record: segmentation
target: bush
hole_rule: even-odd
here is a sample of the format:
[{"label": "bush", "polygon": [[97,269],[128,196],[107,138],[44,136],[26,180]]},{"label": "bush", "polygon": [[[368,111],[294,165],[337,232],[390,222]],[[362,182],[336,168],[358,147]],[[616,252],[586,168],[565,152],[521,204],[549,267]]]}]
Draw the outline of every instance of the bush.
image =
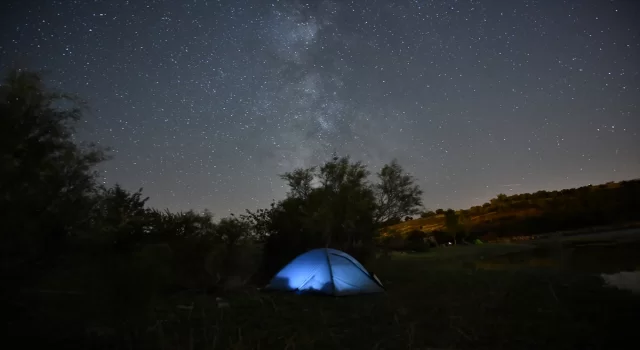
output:
[{"label": "bush", "polygon": [[163,244],[148,244],[141,246],[139,250],[133,253],[132,262],[141,273],[148,277],[150,283],[159,288],[164,288],[174,283],[175,272],[174,269],[174,255],[173,251],[169,245],[165,243]]},{"label": "bush", "polygon": [[427,211],[420,214],[421,219],[422,218],[428,218],[433,217],[437,215],[434,211]]},{"label": "bush", "polygon": [[418,252],[423,252],[429,249],[430,245],[427,239],[427,235],[425,232],[418,230],[413,230],[407,234],[406,239],[405,250],[413,251]]},{"label": "bush", "polygon": [[453,241],[451,235],[447,232],[437,230],[432,232],[432,236],[437,244],[440,245],[448,244],[448,243]]},{"label": "bush", "polygon": [[406,241],[400,232],[394,230],[381,237],[381,244],[384,249],[390,251],[405,251]]}]

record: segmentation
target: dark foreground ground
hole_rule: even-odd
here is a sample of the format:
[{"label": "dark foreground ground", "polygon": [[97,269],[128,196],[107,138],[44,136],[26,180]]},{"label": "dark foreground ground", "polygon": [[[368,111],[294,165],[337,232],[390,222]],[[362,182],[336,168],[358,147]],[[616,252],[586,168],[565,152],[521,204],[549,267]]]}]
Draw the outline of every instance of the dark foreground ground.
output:
[{"label": "dark foreground ground", "polygon": [[[377,261],[369,266],[377,274],[388,289],[387,294],[339,298],[262,293],[252,288],[222,295],[227,304],[216,302],[216,295],[190,294],[157,297],[149,302],[154,308],[147,312],[135,302],[127,301],[127,296],[108,300],[88,293],[37,292],[24,299],[11,301],[24,304],[16,309],[23,311],[3,327],[11,344],[21,344],[20,349],[35,345],[59,348],[108,349],[474,349],[618,349],[635,347],[640,316],[640,296],[603,285],[592,265],[586,269],[565,268],[573,263],[562,250],[539,256],[526,246],[445,247],[422,255],[401,255]],[[626,264],[634,265],[634,253],[640,246],[627,242],[622,245],[608,245],[604,253],[599,250],[591,256],[605,264],[606,256],[627,256]],[[559,256],[570,264],[561,266],[548,262]],[[105,316],[114,314],[114,310],[125,316],[118,320]],[[115,300],[122,300],[122,305],[114,305]]]}]

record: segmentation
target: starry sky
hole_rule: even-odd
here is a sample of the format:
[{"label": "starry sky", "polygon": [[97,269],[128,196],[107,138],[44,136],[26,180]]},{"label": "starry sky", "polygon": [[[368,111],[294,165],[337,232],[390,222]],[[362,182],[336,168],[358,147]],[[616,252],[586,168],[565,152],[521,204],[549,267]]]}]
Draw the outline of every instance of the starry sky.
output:
[{"label": "starry sky", "polygon": [[365,162],[374,173],[395,157],[414,176],[424,192],[425,208],[464,208],[482,203],[499,193],[515,193],[564,188],[640,177],[640,21],[640,1],[554,0],[267,1],[251,0],[208,1],[202,0],[5,1],[0,16],[0,69],[15,65],[46,71],[51,86],[81,95],[92,106],[78,129],[77,139],[112,147],[114,159],[100,166],[104,184],[120,183],[131,191],[143,186],[152,206],[177,210],[208,208],[219,216],[268,206],[272,199],[283,199],[287,189],[277,175],[298,167],[317,165],[335,152]]}]

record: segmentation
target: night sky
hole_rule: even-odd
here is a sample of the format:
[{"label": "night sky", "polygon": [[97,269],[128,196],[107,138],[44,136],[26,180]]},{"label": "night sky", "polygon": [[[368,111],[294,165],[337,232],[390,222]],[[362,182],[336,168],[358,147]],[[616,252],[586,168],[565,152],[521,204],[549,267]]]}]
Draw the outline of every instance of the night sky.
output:
[{"label": "night sky", "polygon": [[180,210],[210,208],[218,217],[268,206],[272,199],[283,199],[287,189],[277,175],[297,167],[317,165],[335,152],[365,162],[373,172],[394,158],[416,177],[424,192],[425,208],[464,208],[482,203],[497,194],[557,189],[640,177],[640,1],[518,1],[278,1],[122,1],[3,1],[0,17],[0,69],[13,65],[46,70],[52,86],[81,95],[92,107],[79,128],[78,139],[112,147],[114,159],[101,166],[103,182],[135,190],[142,186],[151,206]]}]

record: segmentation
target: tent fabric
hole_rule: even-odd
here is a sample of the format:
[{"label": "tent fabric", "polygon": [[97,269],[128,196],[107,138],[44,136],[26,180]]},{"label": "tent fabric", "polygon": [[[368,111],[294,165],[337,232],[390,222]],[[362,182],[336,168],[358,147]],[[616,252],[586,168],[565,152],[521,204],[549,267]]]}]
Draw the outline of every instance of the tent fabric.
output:
[{"label": "tent fabric", "polygon": [[384,289],[378,279],[372,275],[354,258],[348,254],[338,250],[329,248],[320,248],[309,251],[298,256],[276,274],[270,282],[266,289],[304,293],[312,292],[338,296],[384,292]]}]

